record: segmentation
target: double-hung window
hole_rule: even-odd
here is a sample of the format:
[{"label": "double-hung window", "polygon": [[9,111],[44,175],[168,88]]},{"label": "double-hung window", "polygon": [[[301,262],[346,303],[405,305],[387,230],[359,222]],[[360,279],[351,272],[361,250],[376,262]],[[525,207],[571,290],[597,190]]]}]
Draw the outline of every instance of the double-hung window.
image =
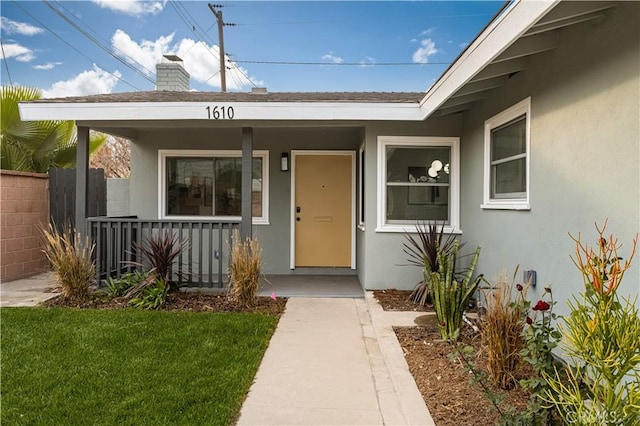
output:
[{"label": "double-hung window", "polygon": [[439,137],[410,137],[382,136],[378,139],[378,215],[377,232],[401,232],[413,230],[418,221],[437,221],[444,224],[447,232],[459,232],[459,139]]},{"label": "double-hung window", "polygon": [[[242,160],[240,151],[209,151],[161,150],[159,154],[160,186],[160,218],[222,219],[237,218],[241,217],[242,184]],[[252,214],[254,224],[268,224],[268,151],[254,151],[252,166]]]},{"label": "double-hung window", "polygon": [[494,209],[503,209],[526,210],[530,209],[529,200],[529,167],[530,145],[529,141],[530,117],[530,97],[491,118],[485,122],[485,134],[484,199],[483,208]]}]

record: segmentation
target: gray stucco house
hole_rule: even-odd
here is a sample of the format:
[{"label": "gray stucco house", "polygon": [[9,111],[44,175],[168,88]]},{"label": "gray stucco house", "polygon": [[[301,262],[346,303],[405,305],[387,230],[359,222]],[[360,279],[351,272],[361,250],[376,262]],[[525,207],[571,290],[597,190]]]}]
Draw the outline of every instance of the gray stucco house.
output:
[{"label": "gray stucco house", "polygon": [[[563,300],[583,286],[569,258],[574,246],[567,233],[595,236],[593,224],[609,219],[609,229],[628,245],[640,226],[640,2],[515,1],[508,3],[426,93],[212,93],[166,90],[44,100],[20,105],[23,120],[70,119],[77,122],[80,146],[85,146],[90,128],[133,140],[130,197],[131,218],[89,219],[93,235],[103,241],[125,241],[138,231],[169,224],[182,230],[192,241],[193,259],[205,273],[221,273],[229,227],[238,227],[258,237],[264,250],[265,271],[269,274],[320,273],[338,270],[357,275],[364,289],[411,288],[420,280],[420,270],[399,265],[407,263],[402,248],[405,230],[412,231],[417,220],[446,220],[446,232],[456,233],[471,246],[483,246],[478,269],[490,278],[516,266],[537,271],[537,283],[554,285],[556,298]],[[183,80],[180,64],[170,62],[167,73],[158,71],[160,90]],[[622,292],[637,296],[640,285],[637,265],[627,274]],[[86,149],[78,149],[81,171],[87,167]],[[76,216],[82,221],[86,212],[80,195]],[[118,258],[121,247],[108,247],[109,257]],[[82,172],[77,181],[84,188]]]}]

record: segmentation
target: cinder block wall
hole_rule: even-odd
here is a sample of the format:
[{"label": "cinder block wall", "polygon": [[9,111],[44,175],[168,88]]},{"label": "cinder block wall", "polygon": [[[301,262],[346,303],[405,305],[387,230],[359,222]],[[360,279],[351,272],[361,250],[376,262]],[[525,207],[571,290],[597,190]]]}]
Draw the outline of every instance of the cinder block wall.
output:
[{"label": "cinder block wall", "polygon": [[0,170],[0,281],[4,282],[26,277],[42,272],[48,268],[48,262],[42,250],[42,225],[46,226],[49,220],[49,180],[47,174],[34,173]]}]

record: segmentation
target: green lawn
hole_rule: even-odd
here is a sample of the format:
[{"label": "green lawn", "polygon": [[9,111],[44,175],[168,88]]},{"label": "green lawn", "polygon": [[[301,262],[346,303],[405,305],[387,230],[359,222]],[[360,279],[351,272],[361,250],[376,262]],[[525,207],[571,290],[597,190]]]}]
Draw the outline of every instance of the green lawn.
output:
[{"label": "green lawn", "polygon": [[227,425],[233,423],[248,390],[277,322],[276,317],[259,314],[168,312],[144,311],[130,309],[114,310],[19,308],[3,308],[1,312],[1,424],[41,424],[54,425],[109,424],[137,425],[188,424]]}]

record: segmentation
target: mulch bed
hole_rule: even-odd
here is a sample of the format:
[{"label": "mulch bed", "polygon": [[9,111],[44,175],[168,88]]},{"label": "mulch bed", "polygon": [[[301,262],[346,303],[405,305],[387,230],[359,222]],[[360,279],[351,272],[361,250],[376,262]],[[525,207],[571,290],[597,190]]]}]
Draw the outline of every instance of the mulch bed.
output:
[{"label": "mulch bed", "polygon": [[[454,353],[454,346],[446,342],[442,341],[436,324],[427,322],[419,327],[396,327],[394,330],[402,348],[409,368],[435,422],[439,426],[492,425],[499,421],[500,415],[494,406],[486,397],[480,385],[474,382],[474,377],[460,357]],[[411,291],[395,290],[374,291],[374,295],[385,311],[433,311],[432,306],[422,307],[408,300]],[[457,344],[459,349],[467,347],[463,356],[479,370],[484,370],[486,356],[482,349],[481,336],[469,327],[465,327]],[[500,391],[490,386],[488,379],[483,380],[492,390],[506,396],[500,407],[504,410],[510,405],[519,411],[525,409],[529,398],[528,393],[518,387],[508,391]]]},{"label": "mulch bed", "polygon": [[429,305],[425,306],[418,305],[415,301],[408,300],[412,292],[406,290],[388,289],[386,290],[377,290],[373,291],[374,296],[379,302],[382,307],[385,311],[418,311],[433,312],[433,307]]},{"label": "mulch bed", "polygon": [[[286,305],[286,298],[278,298],[274,300],[269,297],[258,297],[255,305],[246,307],[236,304],[229,296],[222,294],[216,294],[189,292],[172,292],[167,295],[167,299],[165,305],[161,310],[174,311],[213,312],[257,312],[272,315],[279,315],[283,313]],[[80,303],[65,300],[60,296],[49,300],[43,303],[44,307],[68,307],[102,309],[114,309],[129,308],[126,301],[119,298],[111,299],[96,294],[91,296],[88,300]]]}]

